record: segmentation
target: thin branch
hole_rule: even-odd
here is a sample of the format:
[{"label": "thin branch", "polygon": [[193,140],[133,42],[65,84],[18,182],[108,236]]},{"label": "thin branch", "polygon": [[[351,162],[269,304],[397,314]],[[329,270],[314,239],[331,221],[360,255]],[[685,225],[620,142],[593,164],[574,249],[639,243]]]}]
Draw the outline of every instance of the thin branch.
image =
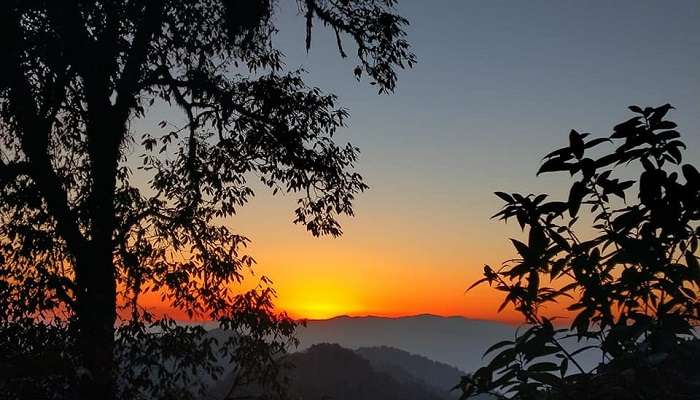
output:
[{"label": "thin branch", "polygon": [[48,138],[53,122],[39,115],[31,88],[22,66],[19,49],[23,41],[17,18],[9,30],[10,36],[7,41],[12,47],[9,52],[10,59],[5,61],[10,64],[11,83],[10,88],[10,109],[18,125],[21,147],[28,159],[29,174],[36,184],[47,203],[48,208],[57,223],[57,229],[59,233],[66,241],[73,254],[80,254],[85,245],[85,240],[78,226],[77,219],[68,204],[68,197],[65,191],[61,186],[59,179],[51,164],[48,153]]},{"label": "thin branch", "polygon": [[114,107],[119,120],[126,120],[131,106],[133,105],[134,97],[138,92],[139,73],[147,58],[150,41],[161,27],[160,20],[162,16],[164,5],[162,0],[157,0],[148,2],[139,28],[134,37],[124,68],[122,75],[117,85],[116,90],[117,97]]}]

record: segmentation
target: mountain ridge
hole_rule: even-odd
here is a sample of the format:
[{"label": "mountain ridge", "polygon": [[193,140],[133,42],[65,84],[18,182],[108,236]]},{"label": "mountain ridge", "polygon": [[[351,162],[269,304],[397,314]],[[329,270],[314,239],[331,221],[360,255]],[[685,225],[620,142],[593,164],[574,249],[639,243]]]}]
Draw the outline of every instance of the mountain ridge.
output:
[{"label": "mountain ridge", "polygon": [[307,320],[306,326],[299,326],[297,334],[300,341],[299,351],[319,343],[336,343],[346,348],[353,349],[383,346],[393,347],[410,353],[420,355],[435,361],[455,367],[463,371],[470,372],[483,365],[482,356],[485,350],[495,342],[513,338],[516,327],[498,321],[471,319],[461,316],[442,316],[431,314],[420,314],[411,316],[392,317],[376,316],[352,316],[342,315],[327,319]]},{"label": "mountain ridge", "polygon": [[448,319],[454,319],[499,324],[509,326],[514,326],[518,325],[508,322],[494,319],[474,318],[456,314],[452,315],[444,315],[429,313],[421,313],[417,314],[413,314],[394,316],[378,315],[374,314],[358,315],[341,314],[326,318],[297,318],[296,321],[318,322],[338,320],[349,319],[374,319],[393,320],[410,319],[425,318]]}]

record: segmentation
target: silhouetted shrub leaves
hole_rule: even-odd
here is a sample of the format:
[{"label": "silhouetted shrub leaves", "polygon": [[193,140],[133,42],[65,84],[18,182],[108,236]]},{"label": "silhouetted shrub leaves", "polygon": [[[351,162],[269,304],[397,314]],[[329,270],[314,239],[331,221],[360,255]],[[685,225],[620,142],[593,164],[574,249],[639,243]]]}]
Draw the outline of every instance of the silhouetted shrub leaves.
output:
[{"label": "silhouetted shrub leaves", "polygon": [[[543,203],[545,195],[496,192],[506,205],[493,216],[505,221],[514,216],[521,228],[530,230],[527,244],[511,238],[518,256],[497,270],[485,266],[484,276],[469,288],[485,283],[506,294],[499,311],[510,305],[522,314],[528,325],[513,341],[499,342],[487,350],[486,355],[499,350],[486,366],[467,377],[458,385],[464,398],[481,393],[491,393],[499,397],[518,399],[581,399],[623,396],[618,398],[664,398],[685,399],[700,383],[695,364],[700,351],[697,341],[690,340],[699,320],[700,265],[697,254],[700,229],[700,175],[694,166],[682,163],[682,143],[674,122],[663,119],[673,107],[668,104],[654,108],[628,107],[637,115],[615,126],[609,138],[588,139],[589,135],[570,131],[568,146],[548,153],[537,174],[568,171],[575,179],[568,192],[568,200]],[[569,329],[556,329],[543,314],[545,304],[563,301],[572,317]],[[602,353],[602,362],[592,370],[586,370],[577,361],[578,354],[595,348]],[[596,343],[572,350],[562,345],[562,340],[571,336]],[[623,169],[633,168],[637,164],[638,180],[623,180],[615,176]],[[585,219],[592,221],[592,228],[575,230],[575,225],[583,211],[591,212]],[[587,151],[594,148],[599,157],[587,156]],[[634,376],[611,382],[608,377]],[[549,278],[545,285],[542,276]],[[629,194],[636,187],[636,195]]]}]

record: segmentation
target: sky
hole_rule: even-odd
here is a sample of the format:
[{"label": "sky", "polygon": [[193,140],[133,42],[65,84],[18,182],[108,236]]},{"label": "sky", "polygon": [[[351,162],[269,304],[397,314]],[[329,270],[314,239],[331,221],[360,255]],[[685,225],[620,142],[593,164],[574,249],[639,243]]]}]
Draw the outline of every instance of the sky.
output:
[{"label": "sky", "polygon": [[514,312],[495,313],[502,296],[486,286],[465,294],[465,289],[479,277],[484,264],[496,265],[513,255],[508,238],[523,236],[516,225],[489,220],[501,205],[493,191],[545,192],[561,196],[571,183],[566,176],[534,176],[543,155],[566,144],[570,128],[600,136],[608,136],[613,125],[630,117],[627,105],[656,106],[669,102],[677,108],[669,117],[677,122],[689,149],[685,160],[700,163],[700,1],[527,1],[399,1],[398,11],[409,20],[408,39],[419,60],[415,68],[400,73],[397,90],[391,95],[378,95],[375,87],[353,79],[354,60],[339,57],[333,34],[320,28],[314,31],[310,53],[304,49],[305,24],[293,1],[282,0],[275,17],[280,30],[274,42],[286,55],[287,67],[307,69],[306,82],[338,95],[340,104],[350,110],[350,124],[335,139],[351,142],[362,150],[358,168],[371,188],[355,202],[356,218],[342,220],[345,233],[341,238],[314,238],[301,227],[292,224],[295,197],[261,193],[227,224],[253,240],[248,252],[257,259],[256,274],[271,277],[278,292],[278,307],[297,317],[324,318],[342,314],[395,316],[425,313],[514,321]]}]

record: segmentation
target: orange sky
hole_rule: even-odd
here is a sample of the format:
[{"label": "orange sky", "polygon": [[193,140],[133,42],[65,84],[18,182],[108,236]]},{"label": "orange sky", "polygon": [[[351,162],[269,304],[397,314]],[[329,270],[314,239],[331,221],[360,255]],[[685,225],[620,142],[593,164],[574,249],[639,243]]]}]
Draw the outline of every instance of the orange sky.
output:
[{"label": "orange sky", "polygon": [[[338,238],[314,238],[302,228],[290,223],[293,200],[292,196],[274,197],[263,193],[242,210],[240,214],[226,223],[249,237],[253,241],[248,250],[258,263],[254,268],[255,276],[249,276],[242,287],[254,287],[261,274],[271,278],[278,293],[277,306],[297,318],[323,319],[339,315],[355,315],[399,316],[426,313],[442,315],[460,315],[481,319],[497,319],[512,322],[519,319],[517,314],[509,310],[496,314],[502,295],[484,285],[465,294],[465,289],[480,276],[484,263],[495,265],[512,255],[507,235],[519,235],[516,225],[505,225],[489,220],[489,212],[473,217],[473,223],[467,224],[469,216],[450,219],[436,211],[430,221],[421,215],[401,210],[366,209],[362,206],[372,200],[373,193],[369,190],[358,203],[358,216],[342,221],[346,233]],[[156,295],[151,294],[141,298],[147,307],[158,311],[163,309]],[[447,201],[442,210],[451,206]],[[175,319],[184,317],[174,313]]]},{"label": "orange sky", "polygon": [[[338,238],[314,238],[302,228],[291,224],[292,197],[261,195],[252,202],[236,217],[226,223],[253,239],[248,251],[258,262],[254,272],[271,278],[278,293],[277,306],[298,318],[322,319],[340,315],[364,315],[397,316],[427,313],[442,315],[460,315],[482,319],[517,320],[517,315],[511,311],[495,314],[501,298],[499,293],[484,286],[465,294],[465,289],[479,277],[484,263],[496,264],[512,254],[505,234],[519,234],[515,226],[506,226],[490,220],[487,212],[468,225],[456,217],[450,225],[447,220],[434,224],[440,217],[436,211],[431,222],[422,216],[398,210],[394,213],[363,208],[363,203],[371,200],[372,192],[367,192],[358,204],[358,217],[344,220],[345,235]],[[255,285],[257,277],[249,277],[245,286]],[[158,302],[148,301],[151,308]]]},{"label": "orange sky", "polygon": [[[376,88],[351,78],[356,59],[338,56],[335,34],[319,30],[308,53],[304,46],[306,28],[294,2],[281,2],[276,22],[281,32],[274,41],[286,55],[285,64],[291,69],[304,67],[308,84],[338,95],[338,104],[350,110],[349,127],[336,133],[337,143],[351,142],[362,150],[357,168],[371,188],[356,199],[356,218],[343,220],[344,237],[316,239],[292,222],[296,196],[290,195],[273,197],[263,190],[226,225],[253,240],[248,252],[259,261],[255,271],[272,279],[279,294],[278,305],[297,317],[324,318],[340,314],[393,316],[427,313],[513,321],[513,312],[495,314],[502,294],[483,286],[465,295],[464,290],[480,276],[484,264],[496,265],[514,255],[508,237],[523,238],[517,224],[506,225],[489,219],[502,205],[492,192],[548,193],[566,199],[571,181],[568,176],[534,176],[543,155],[568,143],[567,134],[571,128],[597,136],[608,135],[612,126],[630,117],[627,105],[654,106],[670,102],[678,109],[670,115],[678,125],[689,150],[685,154],[685,162],[700,163],[700,137],[694,127],[700,126],[700,59],[697,44],[700,9],[696,1],[679,2],[670,8],[660,2],[638,7],[636,2],[585,4],[571,2],[513,3],[487,2],[400,2],[401,13],[411,21],[408,38],[419,60],[414,70],[400,73],[396,92],[390,96],[376,96]],[[161,110],[138,125],[138,133],[155,131],[160,120],[178,118],[179,110]],[[663,30],[650,30],[647,26],[664,26]]]}]

